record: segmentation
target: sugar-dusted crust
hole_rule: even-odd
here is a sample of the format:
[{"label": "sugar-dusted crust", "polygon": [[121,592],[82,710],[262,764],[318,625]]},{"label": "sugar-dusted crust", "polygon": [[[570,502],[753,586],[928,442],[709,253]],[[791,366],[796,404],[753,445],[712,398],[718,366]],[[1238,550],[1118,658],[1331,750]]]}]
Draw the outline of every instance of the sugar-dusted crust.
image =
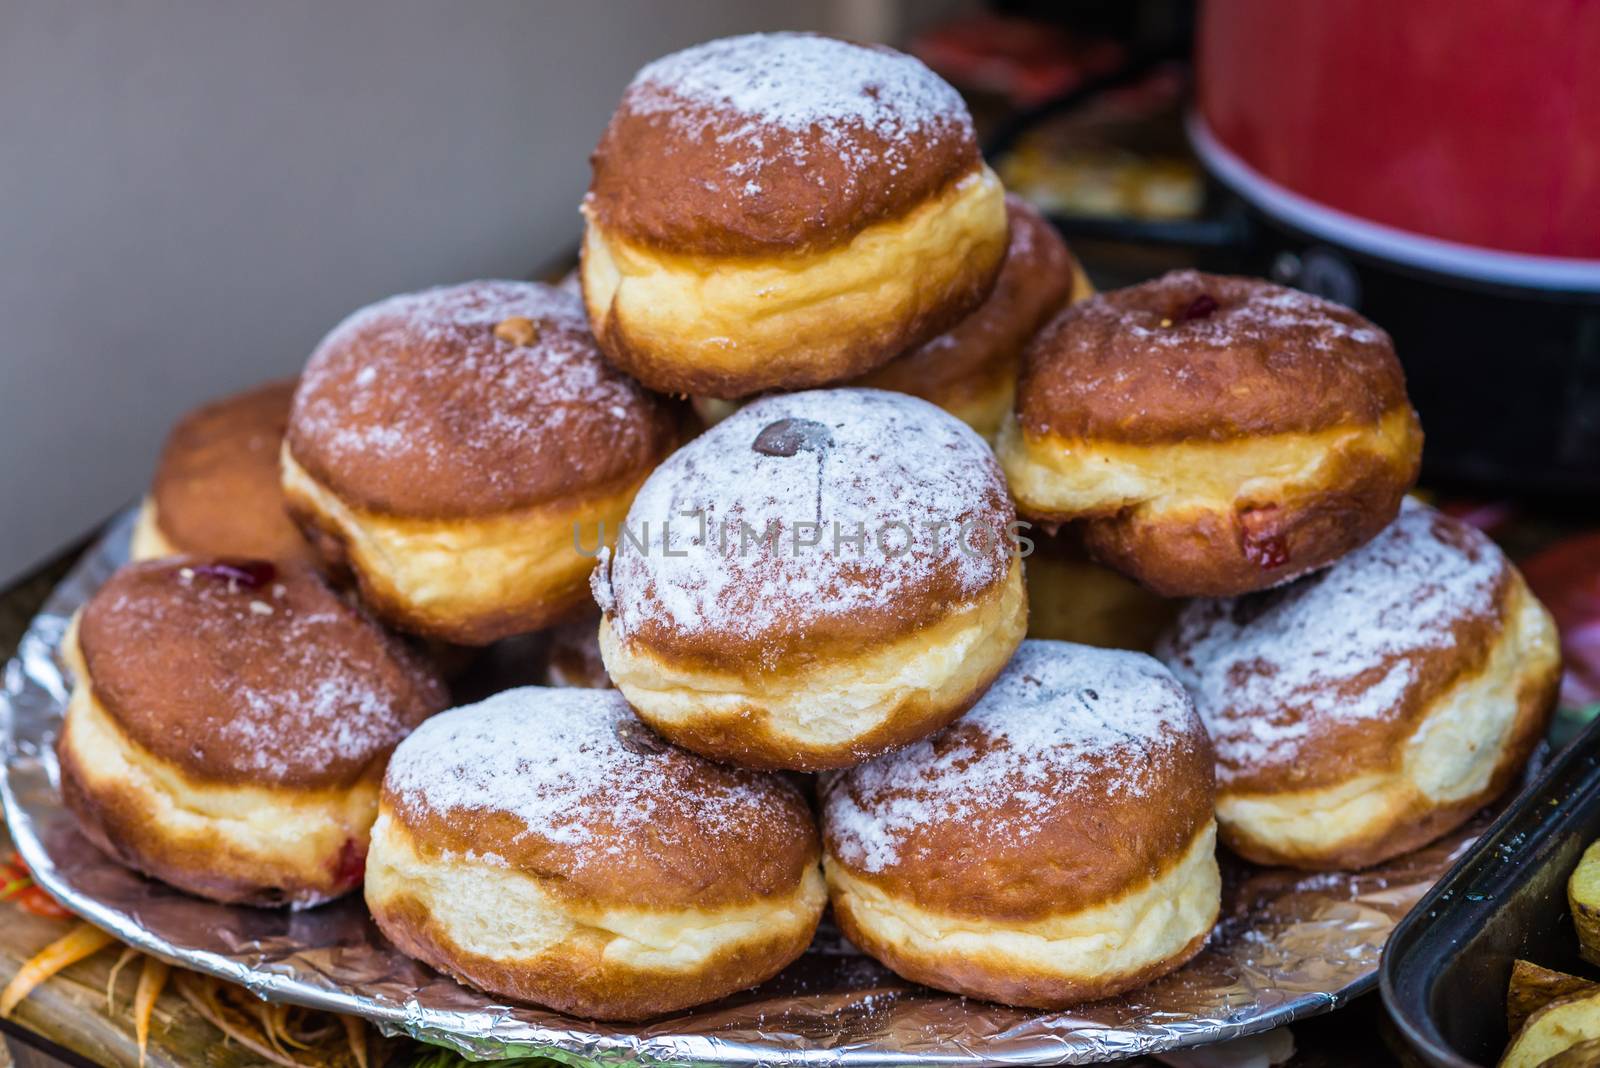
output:
[{"label": "sugar-dusted crust", "polygon": [[789,784],[774,776],[717,764],[669,744],[636,719],[618,692],[606,690],[523,687],[444,714],[410,737],[390,763],[384,790],[384,809],[426,852],[494,856],[508,869],[550,881],[550,893],[591,907],[705,908],[739,905],[791,892],[818,857],[817,833],[806,803]]},{"label": "sugar-dusted crust", "polygon": [[444,685],[422,658],[332,591],[306,565],[269,565],[177,557],[126,566],[115,573],[85,605],[76,627],[86,683],[129,741],[196,780],[227,785],[285,786],[306,789],[348,787],[369,773],[412,728],[445,705]]},{"label": "sugar-dusted crust", "polygon": [[596,569],[592,587],[603,612],[602,652],[609,674],[641,715],[683,745],[718,757],[765,767],[808,769],[845,766],[925,734],[954,717],[979,696],[1023,636],[1027,598],[1009,534],[1013,516],[997,466],[982,439],[956,418],[917,398],[878,390],[843,389],[771,396],[744,408],[687,446],[656,471],[636,498],[613,558]]},{"label": "sugar-dusted crust", "polygon": [[916,59],[882,46],[856,44],[810,34],[775,33],[719,39],[670,55],[644,67],[630,84],[591,158],[593,178],[585,210],[595,222],[630,242],[676,252],[724,256],[756,256],[839,246],[872,224],[903,215],[980,165],[972,122],[960,95]]},{"label": "sugar-dusted crust", "polygon": [[1024,434],[1136,444],[1228,440],[1292,432],[1314,432],[1345,425],[1373,425],[1392,411],[1409,407],[1403,373],[1388,335],[1356,312],[1328,301],[1257,279],[1178,271],[1138,285],[1097,295],[1064,310],[1029,347],[1019,388],[1017,414]]},{"label": "sugar-dusted crust", "polygon": [[295,397],[287,438],[287,455],[351,509],[396,518],[430,520],[478,518],[588,497],[639,479],[682,440],[682,412],[605,363],[590,333],[580,300],[571,293],[537,283],[478,281],[393,297],[356,312],[331,332],[310,359]]},{"label": "sugar-dusted crust", "polygon": [[770,670],[882,646],[944,619],[953,608],[1000,589],[1011,580],[1013,560],[1008,528],[1014,517],[1002,476],[986,444],[965,425],[923,400],[885,391],[840,389],[771,396],[749,405],[690,443],[654,472],[633,502],[614,556],[594,573],[593,591],[619,642],[680,662],[731,671]]},{"label": "sugar-dusted crust", "polygon": [[1269,587],[1325,565],[1367,541],[1390,521],[1419,472],[1422,434],[1388,335],[1349,309],[1262,281],[1187,271],[1083,301],[1064,310],[1028,347],[1014,414],[1001,429],[996,445],[1021,514],[1049,524],[1082,520],[1082,538],[1094,558],[1166,596],[1228,596]]}]

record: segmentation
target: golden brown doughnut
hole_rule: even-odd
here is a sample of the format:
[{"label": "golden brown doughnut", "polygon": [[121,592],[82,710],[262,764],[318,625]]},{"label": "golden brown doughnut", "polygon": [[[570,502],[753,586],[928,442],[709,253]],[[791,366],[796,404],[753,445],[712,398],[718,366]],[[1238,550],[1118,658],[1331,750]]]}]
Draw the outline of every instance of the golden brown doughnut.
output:
[{"label": "golden brown doughnut", "polygon": [[1084,551],[1075,530],[1064,529],[1054,536],[1037,527],[1025,532],[1034,549],[1025,561],[1029,604],[1028,637],[1148,652],[1176,615],[1182,602],[1160,597],[1118,573],[1093,562]]},{"label": "golden brown doughnut", "polygon": [[131,555],[136,561],[180,554],[229,555],[260,559],[313,562],[318,558],[288,515],[279,477],[279,454],[296,385],[295,380],[273,382],[221,399],[189,413],[172,428],[163,447],[149,494],[145,498],[132,536]]},{"label": "golden brown doughnut", "polygon": [[1251,861],[1316,869],[1357,869],[1412,850],[1450,830],[1513,783],[1547,727],[1561,673],[1554,622],[1496,546],[1475,529],[1408,499],[1397,520],[1371,542],[1328,568],[1281,588],[1230,600],[1195,601],[1186,608],[1157,651],[1191,691],[1217,748],[1219,785],[1218,816],[1224,842]]},{"label": "golden brown doughnut", "polygon": [[984,442],[965,424],[921,399],[883,391],[846,389],[771,396],[751,404],[683,448],[653,473],[631,508],[613,558],[597,567],[592,586],[603,613],[599,641],[607,671],[640,716],[675,742],[706,755],[748,766],[808,770],[847,766],[926,735],[957,716],[982,694],[1022,638],[1027,616],[1023,574],[1009,537],[1014,517],[998,467]]},{"label": "golden brown doughnut", "polygon": [[805,951],[825,905],[815,825],[801,794],[776,777],[717,765],[669,745],[636,719],[615,691],[527,687],[437,716],[403,742],[390,763],[366,875],[366,900],[379,927],[403,951],[477,988],[591,1019],[640,1019],[707,1002],[763,981]]},{"label": "golden brown doughnut", "polygon": [[1422,437],[1391,342],[1384,332],[1348,308],[1263,281],[1183,271],[1067,307],[1028,347],[1015,408],[996,445],[1022,514],[1044,522],[1079,520],[1091,555],[1165,596],[1230,596],[1277,584],[1327,564],[1371,538],[1392,519],[1417,473]]},{"label": "golden brown doughnut", "polygon": [[1094,291],[1085,273],[1052,224],[1024,199],[1007,193],[1006,202],[1010,236],[1006,259],[992,292],[982,305],[946,332],[849,384],[904,392],[924,398],[962,419],[985,437],[992,440],[1012,406],[1023,347],[1066,303],[1088,298]]},{"label": "golden brown doughnut", "polygon": [[598,642],[599,612],[585,612],[579,617],[556,626],[545,633],[543,684],[552,687],[571,687],[601,689],[612,688],[611,680],[605,669]]},{"label": "golden brown doughnut", "polygon": [[576,545],[574,529],[614,529],[646,474],[681,440],[681,412],[605,363],[589,334],[579,299],[547,285],[483,280],[391,298],[353,314],[327,337],[310,360],[296,396],[282,460],[284,488],[293,511],[332,562],[349,565],[374,612],[401,629],[460,644],[479,644],[553,624],[582,605],[593,555]]},{"label": "golden brown doughnut", "polygon": [[1007,245],[1003,190],[979,153],[970,117],[960,95],[918,61],[891,49],[808,34],[778,33],[726,38],[669,55],[646,66],[634,77],[592,156],[593,179],[582,209],[586,220],[581,270],[588,313],[601,346],[616,364],[656,390],[724,398],[817,385],[861,374],[943,331],[979,304],[993,284]]},{"label": "golden brown doughnut", "polygon": [[1030,639],[971,712],[938,735],[834,777],[826,784],[823,808],[825,867],[835,917],[850,941],[904,977],[941,989],[1016,1005],[1053,1009],[1130,990],[1174,969],[1198,952],[1220,912],[1220,877],[1216,860],[1211,747],[1188,695],[1167,670],[1147,655]]},{"label": "golden brown doughnut", "polygon": [[57,749],[63,797],[91,841],[125,864],[189,892],[223,902],[308,907],[359,886],[385,763],[394,745],[422,720],[445,706],[444,686],[416,655],[329,589],[308,565],[179,556],[123,567],[84,605],[66,649],[76,680]]}]

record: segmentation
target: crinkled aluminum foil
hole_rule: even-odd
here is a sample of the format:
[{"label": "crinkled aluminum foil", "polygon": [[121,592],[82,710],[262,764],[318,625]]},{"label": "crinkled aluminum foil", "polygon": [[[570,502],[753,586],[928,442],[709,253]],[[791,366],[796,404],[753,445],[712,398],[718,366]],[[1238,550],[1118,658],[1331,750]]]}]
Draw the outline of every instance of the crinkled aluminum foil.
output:
[{"label": "crinkled aluminum foil", "polygon": [[1130,995],[1055,1014],[1021,1010],[950,996],[905,983],[854,950],[827,924],[806,956],[758,990],[646,1025],[618,1026],[580,1021],[530,1007],[507,1005],[458,985],[399,954],[381,938],[356,897],[305,912],[271,911],[206,903],[133,874],[103,856],[78,833],[57,792],[53,743],[70,685],[56,653],[70,615],[126,555],[132,515],[123,517],[55,590],[6,669],[0,714],[4,761],[0,790],[13,838],[40,883],[70,908],[139,949],[243,985],[261,996],[368,1017],[387,1033],[400,1032],[480,1058],[542,1055],[577,1064],[635,1061],[763,1065],[1006,1064],[1083,1064],[1195,1045],[1271,1029],[1296,1018],[1329,1010],[1373,986],[1383,944],[1395,923],[1483,828],[1482,820],[1418,853],[1358,875],[1313,875],[1257,869],[1225,858],[1223,918],[1203,953],[1179,972]]}]

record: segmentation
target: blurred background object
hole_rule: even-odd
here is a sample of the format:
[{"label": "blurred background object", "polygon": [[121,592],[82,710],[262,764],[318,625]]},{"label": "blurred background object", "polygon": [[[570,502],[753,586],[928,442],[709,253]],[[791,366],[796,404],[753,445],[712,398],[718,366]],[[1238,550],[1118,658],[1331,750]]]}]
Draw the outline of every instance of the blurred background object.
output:
[{"label": "blurred background object", "polygon": [[203,401],[264,379],[296,374],[318,339],[348,312],[387,294],[476,277],[520,277],[567,258],[580,232],[577,204],[588,182],[587,156],[630,75],[651,57],[707,38],[765,28],[822,28],[829,10],[821,0],[766,5],[726,0],[682,4],[489,1],[463,5],[404,0],[286,1],[263,5],[166,0],[122,8],[19,0],[7,5],[0,45],[0,296],[6,339],[0,395],[0,499],[5,500],[0,577],[13,575],[103,518],[147,480],[163,435],[180,414]]},{"label": "blurred background object", "polygon": [[1186,266],[1264,275],[1353,305],[1393,333],[1429,436],[1425,478],[1472,492],[1535,494],[1581,507],[1600,496],[1600,198],[1600,50],[1600,5],[1482,0],[1465,13],[1450,0],[1284,5],[1271,0],[937,0],[649,3],[522,2],[220,5],[164,0],[129,10],[15,0],[0,46],[0,312],[8,331],[0,396],[0,490],[6,506],[0,580],[20,573],[133,497],[172,421],[203,400],[297,370],[317,340],[349,310],[389,293],[475,277],[548,275],[571,265],[590,148],[628,78],[646,60],[701,39],[756,29],[807,28],[896,44],[920,56],[968,95],[995,167],[1008,184],[1050,213],[1102,289]]}]

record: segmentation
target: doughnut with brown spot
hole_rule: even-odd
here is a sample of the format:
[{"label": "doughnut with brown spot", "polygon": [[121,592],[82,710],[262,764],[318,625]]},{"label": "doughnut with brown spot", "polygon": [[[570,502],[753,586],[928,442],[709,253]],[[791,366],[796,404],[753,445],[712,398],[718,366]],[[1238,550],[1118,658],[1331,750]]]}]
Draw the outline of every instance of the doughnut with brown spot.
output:
[{"label": "doughnut with brown spot", "polygon": [[123,863],[192,893],[225,902],[306,907],[345,893],[359,884],[386,759],[403,736],[445,705],[445,688],[421,658],[328,588],[308,565],[183,556],[130,565],[116,572],[84,606],[66,646],[76,679],[57,749],[63,795],[89,839]]},{"label": "doughnut with brown spot", "polygon": [[591,158],[594,176],[583,206],[586,225],[580,272],[591,323],[609,358],[654,389],[732,399],[772,389],[814,386],[860,374],[931,338],[977,306],[993,285],[1007,246],[1003,190],[980,156],[970,116],[959,94],[916,59],[887,48],[809,34],[775,33],[718,39],[665,57],[645,66],[631,82]]},{"label": "doughnut with brown spot", "polygon": [[260,559],[315,562],[318,556],[288,515],[279,475],[279,455],[297,382],[290,380],[270,383],[221,399],[189,413],[173,427],[163,446],[151,487],[141,509],[132,539],[131,554],[136,561],[180,554],[229,555]]},{"label": "doughnut with brown spot", "polygon": [[935,736],[841,774],[826,784],[823,805],[825,868],[835,917],[850,941],[904,977],[954,993],[1052,1010],[1126,991],[1172,971],[1199,951],[1216,920],[1220,906],[1211,746],[1186,692],[1161,664],[1147,655],[1030,639],[971,712]]},{"label": "doughnut with brown spot", "polygon": [[801,794],[777,777],[718,765],[670,745],[636,719],[616,691],[527,687],[437,716],[403,742],[390,763],[366,875],[366,901],[380,928],[403,951],[479,989],[587,1018],[641,1019],[707,1002],[761,982],[803,953],[825,906],[816,827]]},{"label": "doughnut with brown spot", "polygon": [[1157,651],[1193,694],[1217,748],[1219,786],[1218,813],[1223,839],[1237,852],[1257,862],[1319,869],[1366,867],[1418,847],[1455,827],[1514,783],[1548,724],[1561,674],[1554,622],[1498,548],[1475,529],[1408,499],[1396,520],[1373,540],[1328,568],[1283,587],[1230,600],[1198,600],[1187,606]]},{"label": "doughnut with brown spot", "polygon": [[331,561],[349,566],[372,610],[396,627],[448,642],[477,645],[555,623],[581,606],[594,551],[582,552],[574,530],[615,529],[643,478],[682,439],[683,409],[653,395],[604,361],[590,333],[577,297],[536,282],[479,281],[390,298],[353,314],[323,341],[302,375],[283,454],[283,483],[291,508]]},{"label": "doughnut with brown spot", "polygon": [[1392,519],[1418,471],[1422,437],[1390,339],[1384,332],[1348,308],[1259,280],[1185,271],[1088,299],[1065,310],[1028,346],[1015,409],[996,446],[1022,514],[1046,522],[1081,521],[1084,540],[1095,558],[1166,596],[1230,596],[1275,585],[1327,564],[1370,539]]},{"label": "doughnut with brown spot", "polygon": [[1011,541],[1014,514],[998,467],[983,440],[962,422],[921,399],[886,391],[843,389],[776,395],[751,404],[683,448],[653,473],[632,505],[613,556],[596,569],[592,586],[602,610],[600,645],[607,672],[642,718],[687,749],[748,766],[807,771],[847,766],[926,735],[956,717],[981,695],[1023,637],[1027,610],[1022,568]]}]

